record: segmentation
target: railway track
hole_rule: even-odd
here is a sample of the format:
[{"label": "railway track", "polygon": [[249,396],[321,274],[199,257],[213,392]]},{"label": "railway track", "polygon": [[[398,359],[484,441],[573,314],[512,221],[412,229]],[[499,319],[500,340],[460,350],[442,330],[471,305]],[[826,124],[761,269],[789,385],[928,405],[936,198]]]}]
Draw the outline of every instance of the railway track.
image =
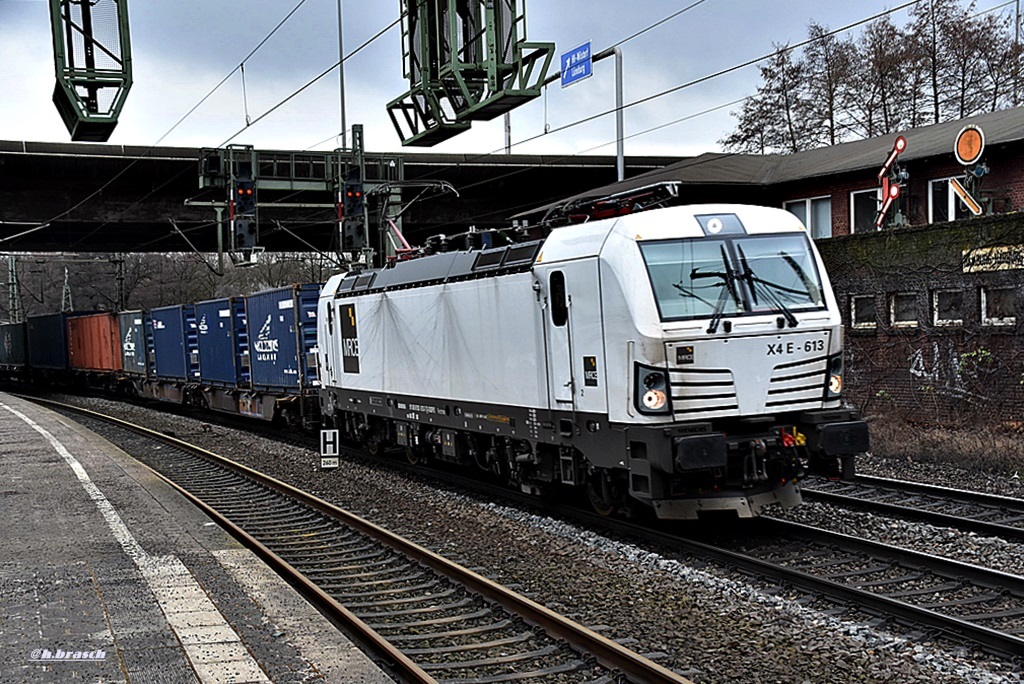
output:
[{"label": "railway track", "polygon": [[[640,682],[684,684],[689,681],[652,661],[480,575],[331,504],[260,473],[164,434],[70,405],[41,402],[72,416],[150,467],[291,581],[323,612],[342,625],[390,668],[401,681],[473,683],[523,681],[564,682]],[[151,448],[154,441],[163,443],[159,449]]]},{"label": "railway track", "polygon": [[802,488],[805,499],[818,501],[926,522],[933,525],[950,527],[1024,543],[1024,500],[965,490],[877,477],[858,475],[854,481],[830,481],[820,478],[809,479]]},{"label": "railway track", "polygon": [[768,518],[746,528],[746,533],[706,543],[678,531],[662,530],[576,512],[574,518],[635,539],[641,539],[687,557],[687,564],[698,560],[737,569],[746,574],[831,599],[848,608],[865,611],[911,628],[951,637],[958,645],[968,641],[991,653],[1014,660],[1024,653],[1024,578],[955,561],[787,521]]},{"label": "railway track", "polygon": [[[968,641],[1000,656],[1018,657],[1024,650],[1024,578],[785,521],[766,519],[759,525],[744,525],[745,534],[708,544],[674,528],[660,530],[622,520],[604,518],[572,507],[554,506],[543,511],[635,541],[643,540],[690,558],[734,568],[776,584],[784,584],[840,603],[854,610],[863,610],[903,625],[952,638],[959,643]],[[537,499],[468,477],[444,473],[445,482],[489,498],[536,509]],[[438,472],[421,472],[422,468],[388,460],[388,467],[436,479]],[[993,500],[984,494],[978,499]]]}]

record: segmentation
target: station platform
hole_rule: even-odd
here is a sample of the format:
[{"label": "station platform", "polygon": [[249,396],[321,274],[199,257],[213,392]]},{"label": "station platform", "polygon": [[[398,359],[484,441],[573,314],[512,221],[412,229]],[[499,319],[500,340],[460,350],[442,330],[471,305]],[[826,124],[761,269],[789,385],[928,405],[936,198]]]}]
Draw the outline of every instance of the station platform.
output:
[{"label": "station platform", "polygon": [[0,648],[0,682],[197,682],[201,683],[300,682],[384,683],[393,681],[275,573],[152,472],[108,442],[69,419],[8,394],[0,393]]}]

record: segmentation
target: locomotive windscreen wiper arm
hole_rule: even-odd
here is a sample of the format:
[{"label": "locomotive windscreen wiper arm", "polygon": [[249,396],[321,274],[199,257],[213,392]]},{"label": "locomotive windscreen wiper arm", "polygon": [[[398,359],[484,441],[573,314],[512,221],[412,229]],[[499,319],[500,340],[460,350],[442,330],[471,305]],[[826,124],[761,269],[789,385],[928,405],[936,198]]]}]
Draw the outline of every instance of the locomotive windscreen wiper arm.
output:
[{"label": "locomotive windscreen wiper arm", "polygon": [[759,291],[772,306],[782,313],[789,327],[796,327],[798,322],[795,316],[783,303],[776,293],[776,290],[784,291],[796,294],[806,294],[799,291],[755,276],[749,266],[741,246],[737,245],[737,249],[740,259],[743,272],[739,277],[748,283],[755,304],[757,304],[757,295]]},{"label": "locomotive windscreen wiper arm", "polygon": [[691,269],[690,279],[695,280],[699,278],[717,277],[723,280],[725,286],[720,290],[718,299],[714,308],[707,331],[708,334],[714,334],[717,329],[723,315],[724,309],[730,295],[734,302],[739,302],[735,289],[736,275],[729,265],[724,245],[721,245],[721,252],[724,271],[702,273],[696,268]]},{"label": "locomotive windscreen wiper arm", "polygon": [[797,275],[806,289],[806,294],[814,301],[821,302],[822,300],[820,289],[811,280],[805,271],[795,258],[783,251],[780,251],[779,255],[791,268]]},{"label": "locomotive windscreen wiper arm", "polygon": [[696,299],[709,306],[712,306],[711,302],[698,295],[689,289],[684,287],[681,282],[677,283],[672,283],[672,286],[680,292],[680,296],[684,296]]}]

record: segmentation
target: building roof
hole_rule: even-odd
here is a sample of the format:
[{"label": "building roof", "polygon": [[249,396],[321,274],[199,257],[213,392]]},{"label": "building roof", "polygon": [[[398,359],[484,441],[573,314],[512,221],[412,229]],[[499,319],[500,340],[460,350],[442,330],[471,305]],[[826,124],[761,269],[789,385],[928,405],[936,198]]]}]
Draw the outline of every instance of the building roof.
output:
[{"label": "building roof", "polygon": [[785,155],[777,154],[762,155],[731,153],[707,153],[612,184],[583,193],[518,215],[529,216],[575,200],[605,196],[655,184],[675,181],[687,185],[725,185],[764,186],[881,167],[892,149],[897,136],[904,135],[908,145],[900,157],[902,162],[952,154],[956,135],[965,125],[976,125],[983,130],[987,146],[1024,140],[1024,107],[1018,107],[959,120],[945,122],[862,140]]}]

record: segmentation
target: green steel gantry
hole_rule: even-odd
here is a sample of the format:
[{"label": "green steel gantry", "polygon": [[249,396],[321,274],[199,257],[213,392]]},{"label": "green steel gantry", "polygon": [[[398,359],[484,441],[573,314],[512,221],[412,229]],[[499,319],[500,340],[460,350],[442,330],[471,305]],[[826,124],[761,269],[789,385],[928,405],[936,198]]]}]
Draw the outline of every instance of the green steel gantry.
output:
[{"label": "green steel gantry", "polygon": [[432,146],[468,129],[472,121],[492,119],[538,96],[554,55],[554,43],[526,41],[525,0],[401,0],[403,11],[403,67],[411,89],[387,105],[387,110],[404,146]]},{"label": "green steel gantry", "polygon": [[49,0],[56,74],[53,101],[74,141],[106,142],[115,128],[132,81],[127,0]]}]

